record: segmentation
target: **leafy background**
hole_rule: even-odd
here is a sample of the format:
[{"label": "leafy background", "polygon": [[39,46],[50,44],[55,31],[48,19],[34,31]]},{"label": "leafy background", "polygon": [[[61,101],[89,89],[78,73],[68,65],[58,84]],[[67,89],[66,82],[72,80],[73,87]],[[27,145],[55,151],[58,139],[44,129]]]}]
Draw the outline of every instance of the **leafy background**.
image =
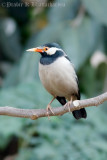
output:
[{"label": "leafy background", "polygon": [[[100,94],[107,90],[107,10],[107,0],[55,0],[51,1],[45,0],[35,0],[35,4],[33,4],[28,0],[11,0],[11,3],[23,3],[22,7],[8,6],[9,1],[5,0],[0,1],[0,106],[4,106],[7,105],[20,108],[45,108],[51,98],[51,97],[45,90],[40,82],[38,75],[38,62],[41,55],[30,54],[32,53],[26,53],[26,49],[40,45],[49,42],[58,42],[67,53],[75,67],[79,77],[81,94],[82,99],[92,97]],[[107,103],[104,104],[97,108],[93,107],[87,108],[88,116],[86,120],[82,120],[76,121],[69,112],[63,116],[56,117],[52,117],[49,122],[47,118],[43,118],[33,121],[29,119],[0,116],[0,160],[76,160],[80,159],[85,160],[105,160],[107,156],[107,129],[106,125],[107,121]],[[57,6],[50,7],[46,7],[47,3],[53,3]],[[55,101],[52,106],[59,106],[60,104]],[[25,7],[27,2],[30,7]],[[43,7],[39,5],[43,3]]]}]

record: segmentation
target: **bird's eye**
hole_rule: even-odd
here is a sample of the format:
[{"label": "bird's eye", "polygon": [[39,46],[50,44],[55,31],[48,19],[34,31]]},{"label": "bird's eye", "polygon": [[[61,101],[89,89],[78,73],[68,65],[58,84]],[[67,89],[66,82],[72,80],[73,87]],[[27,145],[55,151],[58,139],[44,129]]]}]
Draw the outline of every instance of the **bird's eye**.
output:
[{"label": "bird's eye", "polygon": [[46,47],[43,47],[45,48],[42,50],[46,51],[50,48]]}]

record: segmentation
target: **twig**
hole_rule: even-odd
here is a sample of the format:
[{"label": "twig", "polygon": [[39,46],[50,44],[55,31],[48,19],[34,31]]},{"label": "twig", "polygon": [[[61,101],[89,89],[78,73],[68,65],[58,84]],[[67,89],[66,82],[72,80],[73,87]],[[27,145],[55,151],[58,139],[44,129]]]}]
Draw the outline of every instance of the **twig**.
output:
[{"label": "twig", "polygon": [[[18,117],[29,118],[35,120],[33,119],[37,119],[41,117],[46,117],[48,116],[47,114],[47,110],[45,109],[22,109],[6,106],[4,107],[0,107],[0,115],[4,115],[9,116]],[[88,99],[82,100],[77,100],[72,103],[70,107],[70,111],[72,112],[72,111],[87,107],[92,106],[97,106],[101,104],[106,101],[107,101],[107,92],[105,93],[104,93],[96,97]],[[54,115],[53,114],[53,112],[52,114],[50,110],[49,112],[49,116],[56,116],[65,114],[65,113],[69,112],[69,110],[67,106],[66,107],[62,106],[61,107],[53,108]]]}]

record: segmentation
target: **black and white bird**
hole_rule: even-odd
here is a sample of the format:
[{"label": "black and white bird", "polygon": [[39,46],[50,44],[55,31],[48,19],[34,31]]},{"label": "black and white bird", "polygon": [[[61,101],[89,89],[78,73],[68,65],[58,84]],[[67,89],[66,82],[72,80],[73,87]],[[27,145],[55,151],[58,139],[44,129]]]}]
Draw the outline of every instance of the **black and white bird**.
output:
[{"label": "black and white bird", "polygon": [[[71,101],[78,100],[80,99],[80,95],[78,83],[78,79],[76,73],[72,64],[66,53],[65,53],[57,43],[49,43],[42,46],[36,48],[28,49],[27,51],[39,52],[41,55],[40,61],[39,64],[39,73],[40,79],[42,83],[45,88],[53,97],[53,98],[47,107],[47,113],[50,109],[52,113],[53,112],[50,106],[54,99],[56,99],[63,105],[67,104],[66,103],[66,100]],[[85,118],[87,117],[87,114],[84,108],[83,109],[72,111],[73,115],[76,119]]]}]

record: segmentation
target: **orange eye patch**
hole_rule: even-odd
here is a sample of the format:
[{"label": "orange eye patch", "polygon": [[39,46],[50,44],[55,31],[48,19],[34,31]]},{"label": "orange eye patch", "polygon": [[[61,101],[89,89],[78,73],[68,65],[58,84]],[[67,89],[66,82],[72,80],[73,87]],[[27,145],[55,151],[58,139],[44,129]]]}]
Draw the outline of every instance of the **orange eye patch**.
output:
[{"label": "orange eye patch", "polygon": [[43,50],[46,51],[50,48],[48,47],[44,47]]}]

